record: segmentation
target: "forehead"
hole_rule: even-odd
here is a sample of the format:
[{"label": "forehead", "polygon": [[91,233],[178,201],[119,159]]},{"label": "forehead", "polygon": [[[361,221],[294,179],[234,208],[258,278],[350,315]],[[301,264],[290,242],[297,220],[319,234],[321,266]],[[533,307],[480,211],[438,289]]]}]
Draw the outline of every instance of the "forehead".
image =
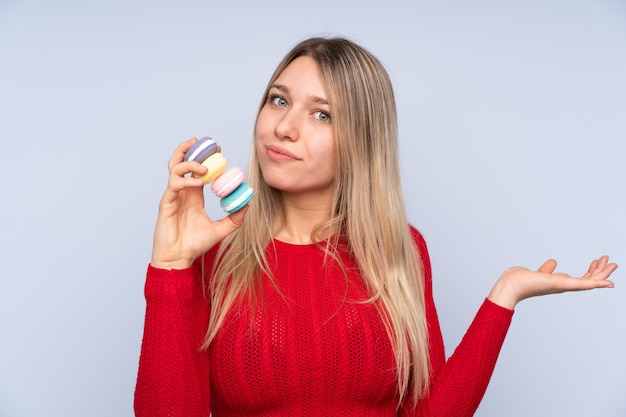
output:
[{"label": "forehead", "polygon": [[297,58],[287,65],[277,78],[273,84],[274,86],[279,85],[285,87],[291,92],[298,92],[321,97],[326,95],[326,88],[317,62],[312,58],[308,56],[302,56]]}]

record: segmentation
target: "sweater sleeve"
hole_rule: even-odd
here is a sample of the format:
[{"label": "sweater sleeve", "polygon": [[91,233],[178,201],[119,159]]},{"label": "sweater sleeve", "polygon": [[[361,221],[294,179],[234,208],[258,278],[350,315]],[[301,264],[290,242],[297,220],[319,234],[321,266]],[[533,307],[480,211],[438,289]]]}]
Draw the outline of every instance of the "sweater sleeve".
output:
[{"label": "sweater sleeve", "polygon": [[425,299],[429,333],[429,344],[431,363],[431,382],[428,394],[418,402],[417,411],[413,408],[411,400],[405,405],[403,415],[409,416],[432,417],[468,417],[473,416],[481,401],[486,390],[513,316],[513,311],[499,306],[486,299],[483,303],[459,345],[446,362],[445,358],[444,347],[432,293],[432,280],[430,264],[426,245],[421,235],[416,234],[416,242],[421,254],[425,274]]},{"label": "sweater sleeve", "polygon": [[139,417],[150,416],[186,417],[209,416],[210,412],[208,358],[207,350],[200,350],[208,322],[208,303],[203,296],[200,271],[197,264],[184,270],[163,270],[148,266],[145,288],[146,308],[144,329],[134,401],[135,415]]}]

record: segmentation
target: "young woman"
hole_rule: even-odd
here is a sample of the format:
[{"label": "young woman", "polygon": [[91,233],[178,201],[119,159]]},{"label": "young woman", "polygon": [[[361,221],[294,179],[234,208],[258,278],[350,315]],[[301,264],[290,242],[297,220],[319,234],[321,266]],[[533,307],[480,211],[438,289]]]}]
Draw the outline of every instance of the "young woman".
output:
[{"label": "young woman", "polygon": [[446,360],[432,292],[431,272],[426,245],[419,232],[408,224],[400,185],[395,102],[388,75],[376,58],[353,42],[338,38],[311,38],[297,45],[279,64],[266,89],[256,121],[248,178],[256,194],[248,208],[215,222],[204,212],[203,183],[187,173],[202,175],[206,169],[196,162],[183,162],[183,156],[196,139],[180,144],[169,162],[170,180],[161,202],[145,289],[147,308],[135,399],[135,411],[138,416],[355,416],[471,416],[478,406],[493,370],[516,304],[524,298],[558,292],[613,287],[608,278],[617,266],[605,257],[595,260],[581,279],[554,273],[556,262],[550,259],[535,272],[517,266],[502,273],[453,355]]}]

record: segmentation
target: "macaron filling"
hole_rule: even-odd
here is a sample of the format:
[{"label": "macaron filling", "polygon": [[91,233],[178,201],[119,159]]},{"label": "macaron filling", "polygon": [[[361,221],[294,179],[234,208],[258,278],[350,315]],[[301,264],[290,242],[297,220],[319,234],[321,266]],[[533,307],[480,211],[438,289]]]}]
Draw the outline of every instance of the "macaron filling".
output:
[{"label": "macaron filling", "polygon": [[211,188],[217,197],[222,198],[226,196],[236,189],[244,180],[244,175],[237,167],[233,167],[228,170],[217,179],[216,179]]},{"label": "macaron filling", "polygon": [[207,137],[201,139],[189,149],[185,156],[185,161],[196,161],[201,163],[207,158],[213,154],[217,152],[218,147],[216,142],[209,138]]},{"label": "macaron filling", "polygon": [[219,177],[224,171],[227,165],[227,160],[219,153],[215,153],[201,163],[207,168],[207,172],[203,175],[199,176],[206,185]]},{"label": "macaron filling", "polygon": [[232,193],[220,201],[220,204],[225,211],[229,213],[232,213],[237,211],[244,207],[253,198],[254,192],[247,182],[244,182]]}]

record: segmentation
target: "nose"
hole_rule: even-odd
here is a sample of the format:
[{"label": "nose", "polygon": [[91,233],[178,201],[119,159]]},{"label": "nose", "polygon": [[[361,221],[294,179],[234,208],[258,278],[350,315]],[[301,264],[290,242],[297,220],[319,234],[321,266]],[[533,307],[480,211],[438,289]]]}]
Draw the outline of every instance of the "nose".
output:
[{"label": "nose", "polygon": [[283,113],[282,117],[278,120],[274,130],[276,137],[282,140],[287,140],[294,141],[298,140],[301,126],[300,125],[301,122],[298,118],[297,114],[291,109]]}]

